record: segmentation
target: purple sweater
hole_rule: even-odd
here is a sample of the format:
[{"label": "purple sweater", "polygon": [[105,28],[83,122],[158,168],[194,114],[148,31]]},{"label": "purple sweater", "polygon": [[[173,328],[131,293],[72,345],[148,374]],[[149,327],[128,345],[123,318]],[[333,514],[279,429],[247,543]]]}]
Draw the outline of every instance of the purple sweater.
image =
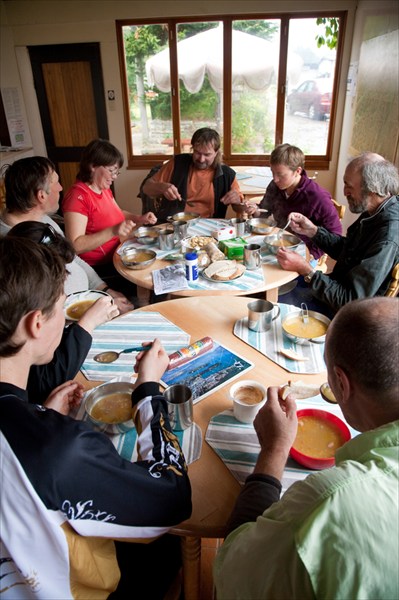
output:
[{"label": "purple sweater", "polygon": [[[268,209],[273,215],[278,227],[283,227],[286,223],[290,212],[297,212],[302,214],[311,220],[315,225],[323,227],[332,233],[342,234],[342,227],[336,210],[331,200],[331,196],[329,192],[321,187],[313,180],[309,178],[304,169],[298,186],[289,198],[286,198],[284,191],[281,191],[273,181],[268,186],[259,207]],[[306,244],[311,255],[317,259],[323,255],[323,251],[310,239],[302,235],[298,235]]]}]

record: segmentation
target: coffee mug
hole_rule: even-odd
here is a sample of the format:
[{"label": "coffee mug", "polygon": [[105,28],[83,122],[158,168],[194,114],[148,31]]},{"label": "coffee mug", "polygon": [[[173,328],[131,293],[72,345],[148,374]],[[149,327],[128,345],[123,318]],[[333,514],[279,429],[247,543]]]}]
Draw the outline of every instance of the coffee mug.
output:
[{"label": "coffee mug", "polygon": [[230,220],[230,222],[236,229],[236,233],[237,237],[239,237],[245,235],[246,231],[246,223],[247,223],[246,219],[242,218],[234,218]]},{"label": "coffee mug", "polygon": [[249,270],[253,270],[258,269],[261,265],[261,249],[260,245],[256,244],[249,244],[244,247],[244,263],[245,267]]},{"label": "coffee mug", "polygon": [[168,413],[171,426],[174,431],[182,431],[193,425],[193,403],[191,390],[188,386],[181,384],[174,384],[165,389],[164,396],[167,402]]},{"label": "coffee mug", "polygon": [[170,250],[174,249],[175,243],[175,234],[173,229],[169,227],[166,227],[159,230],[159,238],[158,236],[160,248],[162,250]]},{"label": "coffee mug", "polygon": [[233,403],[233,413],[235,418],[239,421],[245,423],[252,423],[257,413],[264,404],[265,404],[267,396],[267,388],[260,383],[254,380],[243,380],[235,383],[230,389],[229,395]]},{"label": "coffee mug", "polygon": [[[247,305],[248,311],[248,328],[253,331],[261,333],[270,330],[272,322],[280,315],[280,308],[278,305],[265,300],[256,300],[251,302]],[[274,309],[277,309],[276,314],[273,316]]]}]

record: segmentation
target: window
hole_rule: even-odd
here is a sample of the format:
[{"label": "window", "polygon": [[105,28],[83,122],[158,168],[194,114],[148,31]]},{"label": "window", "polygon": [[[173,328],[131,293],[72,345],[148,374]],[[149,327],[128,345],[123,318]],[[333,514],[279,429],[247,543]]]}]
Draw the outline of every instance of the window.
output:
[{"label": "window", "polygon": [[116,21],[123,85],[129,168],[143,168],[155,165],[173,154],[190,151],[190,139],[196,129],[206,126],[215,128],[221,134],[225,161],[231,165],[266,164],[273,148],[279,143],[288,142],[299,146],[307,156],[307,167],[327,168],[331,153],[331,133],[334,123],[339,68],[345,19],[345,13],[307,15],[275,15],[271,17],[243,18],[219,17],[205,21],[192,19],[167,19],[161,22],[149,21]]}]

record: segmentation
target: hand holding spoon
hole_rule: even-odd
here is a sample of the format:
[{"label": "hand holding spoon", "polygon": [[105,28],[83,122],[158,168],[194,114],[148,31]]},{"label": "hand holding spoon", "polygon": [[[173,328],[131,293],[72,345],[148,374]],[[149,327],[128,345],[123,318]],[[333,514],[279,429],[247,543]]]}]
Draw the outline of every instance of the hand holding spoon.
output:
[{"label": "hand holding spoon", "polygon": [[113,362],[118,359],[120,355],[126,353],[146,351],[150,349],[152,345],[147,345],[149,346],[144,346],[136,347],[125,349],[119,352],[113,351],[105,351],[98,354],[93,357],[96,362],[103,363],[109,363]]}]

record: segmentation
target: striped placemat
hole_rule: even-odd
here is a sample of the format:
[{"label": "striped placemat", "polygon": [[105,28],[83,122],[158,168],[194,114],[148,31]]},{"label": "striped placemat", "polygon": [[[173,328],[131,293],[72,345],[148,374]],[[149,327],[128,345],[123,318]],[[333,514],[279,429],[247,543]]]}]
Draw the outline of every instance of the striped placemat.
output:
[{"label": "striped placemat", "polygon": [[157,312],[129,312],[98,327],[94,330],[91,348],[81,368],[82,372],[87,379],[97,381],[107,381],[121,375],[132,376],[136,353],[123,354],[114,362],[109,364],[99,363],[93,360],[94,355],[109,350],[119,351],[131,347],[139,346],[144,342],[153,341],[155,337],[159,338],[168,354],[173,352],[189,344],[191,336]]},{"label": "striped placemat", "polygon": [[[234,419],[233,410],[229,409],[212,417],[206,432],[205,439],[239,482],[243,484],[247,476],[252,473],[260,451],[260,447],[256,433],[252,424],[244,424]],[[282,483],[284,491],[297,480],[303,479],[313,471],[301,466],[292,459],[288,458],[284,472]],[[298,408],[318,408],[332,413],[345,421],[339,406],[330,405],[322,400],[321,395],[309,399],[297,401]],[[359,433],[348,426],[351,432],[352,437]]]},{"label": "striped placemat", "polygon": [[207,279],[200,273],[198,279],[193,282],[188,282],[189,288],[195,290],[233,290],[250,291],[264,284],[264,277],[262,269],[252,270],[246,270],[242,276],[235,280],[222,282],[218,281],[210,281]]},{"label": "striped placemat", "polygon": [[[187,465],[200,458],[202,446],[202,433],[200,427],[194,422],[192,426],[183,431],[174,432],[182,449]],[[137,430],[134,428],[125,433],[113,435],[104,432],[110,439],[121,457],[131,462],[135,462],[138,458],[137,443]],[[84,410],[84,400],[87,394],[85,394],[79,409],[76,414],[75,418],[81,420],[87,421],[87,417]],[[119,381],[123,380],[134,381],[134,378],[118,377],[112,381]],[[89,424],[95,429],[94,423]]]},{"label": "striped placemat", "polygon": [[[310,342],[305,345],[297,344],[285,336],[282,329],[281,322],[287,314],[293,311],[299,311],[298,307],[291,305],[279,303],[280,311],[280,316],[272,322],[272,326],[269,331],[262,333],[258,333],[253,331],[248,328],[248,317],[244,317],[236,321],[233,332],[239,338],[282,367],[286,370],[293,373],[303,373],[311,374],[323,372],[327,369],[324,360],[324,343],[314,343]],[[290,359],[282,355],[279,351],[284,348],[293,350],[300,355],[309,359],[305,361],[298,361]]]}]

